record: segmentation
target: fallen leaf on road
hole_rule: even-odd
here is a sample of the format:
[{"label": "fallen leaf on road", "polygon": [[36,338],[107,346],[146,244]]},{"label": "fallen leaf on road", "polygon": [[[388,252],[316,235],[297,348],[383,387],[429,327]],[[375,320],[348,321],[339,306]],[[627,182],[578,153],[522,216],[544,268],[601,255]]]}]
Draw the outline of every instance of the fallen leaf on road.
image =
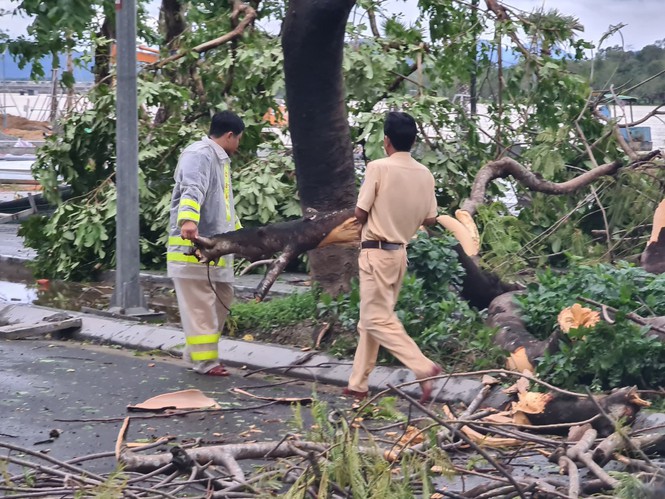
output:
[{"label": "fallen leaf on road", "polygon": [[198,389],[189,389],[170,393],[162,394],[151,398],[142,403],[134,405],[128,405],[127,409],[131,411],[161,411],[167,409],[179,409],[183,410],[188,409],[219,409],[220,407],[215,400],[205,395]]}]

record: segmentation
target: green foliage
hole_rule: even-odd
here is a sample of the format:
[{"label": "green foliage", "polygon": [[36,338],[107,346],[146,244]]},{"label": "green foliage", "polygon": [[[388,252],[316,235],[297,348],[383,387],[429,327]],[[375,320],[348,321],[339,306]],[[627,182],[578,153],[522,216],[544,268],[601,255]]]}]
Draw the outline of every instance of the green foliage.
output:
[{"label": "green foliage", "polygon": [[238,330],[254,329],[269,330],[278,327],[293,325],[316,316],[316,297],[313,291],[296,293],[284,298],[277,298],[263,302],[236,302],[231,308],[233,319]]},{"label": "green foliage", "polygon": [[[115,186],[115,120],[108,117],[114,115],[115,97],[106,86],[102,86],[88,94],[94,105],[89,109],[73,115],[62,124],[62,134],[49,137],[39,152],[32,172],[43,186],[46,197],[57,206],[52,218],[29,219],[20,230],[27,244],[37,250],[37,258],[31,264],[35,273],[46,277],[66,279],[85,279],[114,265],[116,197]],[[163,135],[153,135],[148,127],[149,118],[143,116],[141,132],[143,145],[139,157],[139,190],[141,249],[142,264],[147,268],[158,268],[162,266],[165,252],[172,172],[166,176],[163,171],[173,171],[177,157],[174,153],[196,133],[196,126],[183,122],[176,115],[162,124]],[[163,99],[184,97],[182,91],[167,81],[159,84],[147,82],[140,93],[140,103],[149,106]],[[62,182],[69,184],[75,197],[62,203],[56,187]]]},{"label": "green foliage", "polygon": [[[451,468],[449,461],[438,452],[433,452],[433,456],[405,455],[400,461],[399,473],[382,456],[381,450],[377,448],[374,452],[359,452],[359,432],[351,427],[342,414],[337,411],[332,412],[325,402],[315,400],[311,407],[312,429],[306,437],[311,441],[324,441],[329,448],[327,459],[308,466],[286,493],[280,496],[291,499],[303,499],[308,496],[308,490],[317,490],[317,497],[328,497],[332,490],[331,483],[335,484],[338,489],[348,490],[350,496],[371,499],[378,499],[386,497],[401,499],[409,499],[422,496],[420,489],[426,491],[431,489],[429,472],[432,462],[439,463],[447,469]],[[335,426],[330,422],[332,414],[338,417]],[[363,448],[373,445],[362,442]]]},{"label": "green foliage", "polygon": [[241,167],[234,176],[234,185],[236,208],[236,212],[245,225],[251,224],[262,225],[267,223],[291,219],[300,216],[301,212],[294,180],[295,176],[294,166],[291,157],[284,156],[279,154],[272,154],[265,158],[257,159]]},{"label": "green foliage", "polygon": [[[577,73],[585,75],[592,75],[591,83],[594,88],[608,88],[612,85],[616,88],[625,88],[644,81],[665,69],[665,40],[659,40],[638,50],[627,50],[623,47],[617,45],[605,48],[600,48],[593,59],[578,62],[570,66]],[[665,83],[662,78],[656,78],[630,90],[630,95],[640,98],[643,103],[661,103],[665,98]]]},{"label": "green foliage", "polygon": [[546,338],[555,330],[557,317],[560,311],[581,301],[577,297],[586,297],[618,309],[613,325],[603,321],[594,327],[573,329],[559,341],[559,350],[555,353],[546,355],[537,366],[539,375],[558,386],[572,388],[582,385],[589,385],[598,390],[635,384],[643,388],[660,386],[665,380],[665,346],[659,339],[647,336],[648,328],[640,327],[625,317],[628,313],[637,312],[644,316],[665,314],[665,303],[662,298],[665,290],[665,276],[646,273],[642,269],[623,264],[616,267],[607,265],[587,266],[578,266],[566,274],[556,274],[550,271],[539,275],[537,283],[529,285],[526,294],[518,296],[523,318],[531,333],[540,338]]},{"label": "green foliage", "polygon": [[654,388],[662,385],[665,380],[665,345],[657,338],[647,336],[648,327],[639,327],[619,314],[612,325],[602,322],[593,328],[579,328],[571,330],[568,334],[569,341],[561,340],[558,353],[546,355],[537,367],[538,375],[556,386],[571,388],[586,385],[595,390],[604,390],[629,385],[636,385],[642,388]]},{"label": "green foliage", "polygon": [[[451,0],[419,0],[420,16],[410,25],[385,10],[381,1],[365,0],[356,5],[348,24],[343,64],[347,105],[353,140],[368,160],[382,156],[382,120],[385,109],[402,109],[414,115],[421,133],[413,155],[431,169],[436,179],[437,199],[443,211],[452,211],[467,197],[478,167],[510,150],[520,153],[519,161],[549,181],[564,182],[594,166],[585,153],[584,139],[595,144],[595,160],[600,163],[626,159],[608,129],[593,116],[588,100],[594,88],[605,87],[578,63],[589,43],[576,37],[581,28],[576,19],[551,10],[496,23],[493,15]],[[279,109],[276,99],[284,96],[283,60],[279,37],[260,29],[264,22],[281,23],[285,12],[284,2],[269,0],[259,3],[257,22],[239,38],[198,56],[189,55],[158,69],[147,67],[140,72],[141,257],[144,268],[164,268],[168,198],[178,154],[187,144],[204,134],[210,112],[230,108],[241,113],[247,125],[240,151],[232,163],[238,214],[246,225],[264,224],[299,216],[293,160],[275,136],[286,131],[263,121],[266,111]],[[526,267],[564,266],[578,256],[589,260],[634,256],[643,246],[650,214],[662,196],[662,186],[635,170],[599,183],[597,200],[587,190],[567,196],[532,195],[509,182],[489,189],[491,197],[510,187],[529,207],[509,213],[499,202],[481,211],[479,219],[486,265],[510,275]],[[83,219],[62,216],[27,230],[28,242],[41,254],[36,267],[47,276],[70,278],[82,276],[89,270],[110,268],[114,260],[113,221],[103,218],[111,210],[110,197],[98,197],[99,186],[112,181],[115,170],[115,134],[114,101],[109,80],[96,86],[87,109],[64,118],[61,134],[46,141],[34,171],[51,199],[59,182],[69,183],[81,198],[71,206],[85,206],[84,216],[110,238],[83,250],[74,240],[58,238],[58,234],[74,233]],[[74,46],[88,46],[87,61],[93,61],[91,51],[109,47],[100,25],[113,16],[113,1],[97,0],[80,7],[79,0],[37,2],[23,1],[17,9],[33,19],[32,39],[22,38],[7,41],[11,53],[24,62]],[[140,9],[140,35],[160,47],[163,56],[175,49],[186,52],[236,26],[227,5],[214,9],[209,2],[199,0],[181,4],[185,31],[175,40],[165,40],[164,26],[147,25]],[[496,52],[498,40],[480,41],[480,35],[493,26],[504,41],[515,33],[524,33],[528,42],[511,39],[509,49],[519,57],[515,65],[502,68],[502,89],[497,88]],[[465,92],[472,75],[478,80],[485,132],[480,131],[480,118],[469,113],[467,102],[456,97]],[[369,8],[383,21],[377,37],[364,23]],[[660,57],[663,47],[659,44],[636,56],[646,67],[649,54]],[[610,229],[610,247],[592,231]],[[604,60],[624,56],[617,51],[603,51]],[[72,273],[61,261],[72,262],[83,257]],[[664,172],[655,171],[653,176],[665,182]],[[50,244],[37,240],[41,229]],[[607,228],[598,203],[608,215]],[[71,15],[59,16],[65,8]]]},{"label": "green foliage", "polygon": [[632,312],[656,316],[665,315],[665,276],[651,274],[638,267],[622,263],[615,266],[601,264],[593,266],[577,265],[565,274],[549,271],[538,273],[537,282],[528,285],[526,294],[519,295],[517,299],[523,312],[522,317],[529,327],[531,332],[541,339],[548,337],[555,327],[558,314],[563,308],[568,307],[579,301],[578,297],[585,297],[608,305],[626,313]]},{"label": "green foliage", "polygon": [[652,499],[657,496],[647,488],[638,475],[628,472],[610,471],[609,474],[615,479],[619,480],[619,485],[614,489],[612,497],[619,499]]},{"label": "green foliage", "polygon": [[[45,278],[84,279],[94,274],[102,268],[102,261],[109,261],[113,256],[109,252],[115,243],[115,191],[106,182],[97,189],[97,198],[80,198],[64,204],[51,218],[35,217],[28,219],[19,230],[19,235],[23,236],[27,245],[37,250],[37,257],[29,264],[37,276]],[[91,199],[98,203],[89,202]]]}]

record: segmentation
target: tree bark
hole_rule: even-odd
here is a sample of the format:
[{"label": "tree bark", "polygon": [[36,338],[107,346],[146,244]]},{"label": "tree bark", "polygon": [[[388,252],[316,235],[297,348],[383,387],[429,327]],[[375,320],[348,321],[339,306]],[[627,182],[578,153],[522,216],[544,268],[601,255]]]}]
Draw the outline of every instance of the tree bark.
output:
[{"label": "tree bark", "polygon": [[[469,197],[462,203],[461,208],[473,216],[477,213],[478,206],[484,204],[487,186],[496,179],[511,176],[521,184],[532,191],[556,195],[570,194],[586,186],[601,177],[614,174],[625,165],[619,160],[601,165],[565,182],[557,183],[543,179],[537,174],[532,172],[512,158],[505,157],[488,163],[477,172]],[[661,155],[661,151],[655,150],[646,154],[630,164],[647,162]]]},{"label": "tree bark", "polygon": [[115,39],[115,33],[114,16],[107,14],[104,18],[100,30],[97,34],[97,38],[104,38],[109,42],[96,47],[94,57],[94,66],[95,84],[99,84],[103,82],[109,84],[111,56],[111,46],[110,42]]},{"label": "tree bark", "polygon": [[[292,141],[298,188],[303,213],[308,207],[324,212],[352,208],[356,200],[355,176],[351,141],[345,106],[342,67],[345,29],[349,14],[356,0],[290,0],[283,26],[282,45],[283,49],[287,107],[289,112],[289,128]],[[357,249],[332,247],[310,252],[309,260],[312,277],[327,292],[335,294],[348,289],[351,278],[357,274]]]},{"label": "tree bark", "polygon": [[[197,249],[197,255],[202,263],[218,260],[222,255],[233,254],[254,261],[270,258],[275,254],[281,252],[280,256],[274,260],[255,292],[255,297],[259,300],[263,299],[278,276],[289,262],[304,252],[336,243],[351,243],[356,249],[359,242],[359,225],[353,216],[353,209],[349,209],[324,213],[312,212],[302,219],[274,224],[262,227],[252,227],[213,236],[212,238],[199,237],[195,242]],[[331,234],[334,230],[343,231],[342,237],[336,237],[337,232]]]},{"label": "tree bark", "polygon": [[177,50],[179,44],[175,41],[185,30],[186,24],[182,10],[183,4],[180,0],[162,0],[160,11],[160,30],[164,38],[164,44],[167,50]]},{"label": "tree bark", "polygon": [[[163,45],[162,49],[169,52],[177,51],[179,44],[179,38],[186,29],[186,24],[183,12],[183,3],[179,0],[162,0],[159,16],[159,28],[160,32],[163,37]],[[162,104],[155,115],[154,126],[160,125],[167,121],[172,114],[175,103]],[[165,68],[161,71],[170,81],[178,81],[178,74],[177,70]],[[189,81],[181,81],[182,85],[195,84],[195,79],[193,78]],[[196,71],[196,67],[192,67],[189,71]]]},{"label": "tree bark", "polygon": [[531,364],[535,366],[539,358],[543,356],[545,352],[552,353],[557,350],[559,337],[557,333],[553,333],[547,340],[538,340],[528,331],[525,324],[521,318],[521,310],[515,299],[515,292],[509,292],[496,297],[489,306],[486,323],[491,327],[497,327],[498,331],[494,338],[494,343],[508,352],[513,353],[523,347],[528,360]]}]

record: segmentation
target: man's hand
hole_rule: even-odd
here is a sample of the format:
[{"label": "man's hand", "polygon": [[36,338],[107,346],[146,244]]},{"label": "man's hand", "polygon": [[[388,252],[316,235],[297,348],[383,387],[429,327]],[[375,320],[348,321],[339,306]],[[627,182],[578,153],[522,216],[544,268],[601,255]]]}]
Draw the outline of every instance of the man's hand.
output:
[{"label": "man's hand", "polygon": [[198,236],[198,228],[196,223],[190,220],[187,220],[182,224],[181,229],[181,238],[188,240],[195,240]]}]

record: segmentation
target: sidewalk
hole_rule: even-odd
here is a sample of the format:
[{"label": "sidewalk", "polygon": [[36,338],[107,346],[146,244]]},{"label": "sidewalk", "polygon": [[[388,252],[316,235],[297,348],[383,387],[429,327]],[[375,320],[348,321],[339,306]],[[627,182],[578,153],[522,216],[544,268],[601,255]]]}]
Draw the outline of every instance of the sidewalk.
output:
[{"label": "sidewalk", "polygon": [[[250,370],[259,369],[271,372],[282,372],[294,377],[345,387],[350,374],[351,360],[335,358],[319,352],[301,350],[267,343],[247,342],[222,336],[220,343],[221,359],[226,365]],[[120,345],[128,348],[142,350],[160,350],[175,355],[182,355],[184,335],[180,329],[98,316],[84,313],[67,311],[70,316],[82,318],[82,328],[74,334],[75,338],[99,343]],[[34,251],[24,248],[22,239],[17,234],[18,224],[0,224],[0,280],[11,280],[11,275],[30,275],[24,264],[34,257]],[[469,403],[483,386],[476,378],[450,378],[439,382],[434,392],[438,401]],[[34,323],[61,310],[25,304],[0,303],[0,317],[12,323]],[[370,377],[370,391],[375,392],[385,389],[388,384],[398,384],[415,379],[411,371],[401,368],[378,366]],[[304,284],[308,277],[304,274],[282,274],[271,290],[270,295],[286,295],[308,289]],[[250,292],[255,288],[262,276],[256,275],[245,275],[237,278],[234,287],[239,294]],[[164,273],[147,272],[141,274],[141,283],[171,286],[170,280]],[[415,384],[406,390],[416,396],[420,395],[419,386]]]}]

